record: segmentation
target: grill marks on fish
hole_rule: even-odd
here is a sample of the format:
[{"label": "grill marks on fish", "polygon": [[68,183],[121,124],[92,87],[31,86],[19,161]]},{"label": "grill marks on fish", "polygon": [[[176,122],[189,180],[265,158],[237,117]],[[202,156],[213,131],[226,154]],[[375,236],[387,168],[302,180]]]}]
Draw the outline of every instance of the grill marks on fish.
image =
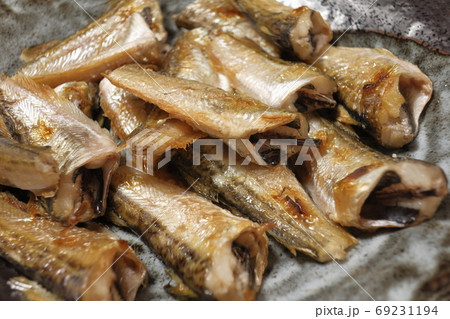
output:
[{"label": "grill marks on fish", "polygon": [[169,181],[140,173],[130,168],[121,167],[115,175],[112,184],[110,199],[114,210],[131,227],[137,230],[153,248],[181,277],[187,285],[202,296],[208,296],[223,300],[236,300],[253,299],[261,283],[263,272],[267,262],[267,238],[264,233],[265,228],[244,219],[236,217],[199,196]]},{"label": "grill marks on fish", "polygon": [[[85,166],[86,170],[83,175],[92,174],[99,168],[102,172],[102,176],[96,173],[96,178],[101,178],[98,184],[102,190],[102,202],[106,201],[106,195],[111,175],[117,166],[119,159],[114,143],[106,130],[101,129],[97,123],[87,117],[74,105],[67,100],[60,97],[49,87],[35,83],[31,79],[18,75],[11,79],[4,76],[0,82],[0,113],[12,137],[19,142],[41,147],[51,146],[53,156],[58,164],[60,175],[57,193],[49,206],[53,209],[50,213],[58,219],[66,223],[74,223],[88,220],[99,216],[93,211],[99,206],[99,202],[93,197],[90,205],[83,204],[83,198],[82,179],[77,180],[72,177],[77,170]],[[82,219],[77,219],[73,216],[76,212],[81,215]],[[102,204],[101,214],[105,210]]]},{"label": "grill marks on fish", "polygon": [[24,274],[37,281],[52,292],[62,298],[69,300],[102,300],[133,299],[146,274],[145,266],[137,258],[134,253],[125,242],[110,236],[75,227],[65,227],[57,222],[41,216],[32,216],[22,208],[15,198],[5,193],[0,193],[0,254],[15,266],[22,270]]},{"label": "grill marks on fish", "polygon": [[257,1],[249,0],[233,0],[233,3],[252,20],[260,31],[282,47],[294,51],[299,58],[304,61],[308,61],[313,58],[319,56],[326,46],[332,40],[332,31],[327,21],[323,19],[320,13],[304,6],[294,9],[283,5],[274,0],[261,0]]},{"label": "grill marks on fish", "polygon": [[345,130],[340,124],[333,124],[316,115],[312,114],[307,116],[310,127],[310,137],[321,139],[320,158],[313,157],[311,162],[306,162],[301,166],[294,167],[301,180],[321,209],[329,214],[329,218],[344,226],[349,226],[365,229],[376,229],[382,227],[403,227],[416,225],[433,216],[440,203],[447,193],[447,180],[442,170],[437,166],[421,161],[410,159],[395,159],[373,150],[361,143],[355,135]]},{"label": "grill marks on fish", "polygon": [[[66,82],[75,81],[98,81],[101,77],[101,73],[134,61],[141,63],[160,63],[162,58],[162,48],[158,41],[165,41],[167,34],[162,25],[162,16],[156,0],[124,0],[115,2],[108,11],[96,20],[66,39],[51,46],[31,61],[21,67],[18,72],[33,78],[37,82],[48,84],[53,87]],[[151,29],[146,23],[151,21]]]},{"label": "grill marks on fish", "polygon": [[[269,223],[275,226],[267,231],[278,241],[284,245],[294,254],[299,251],[321,262],[329,261],[333,258],[342,259],[346,254],[345,250],[356,243],[356,239],[339,227],[328,221],[318,209],[286,166],[267,167],[253,164],[241,165],[242,159],[238,159],[238,165],[232,165],[227,162],[228,154],[224,154],[224,160],[218,161],[209,161],[202,155],[200,165],[193,165],[192,150],[178,150],[172,157],[173,164],[187,183],[197,182],[192,186],[196,191],[214,201],[219,201],[227,207],[232,207],[236,210],[256,222],[263,224]],[[214,150],[205,148],[203,152],[207,153]]]}]

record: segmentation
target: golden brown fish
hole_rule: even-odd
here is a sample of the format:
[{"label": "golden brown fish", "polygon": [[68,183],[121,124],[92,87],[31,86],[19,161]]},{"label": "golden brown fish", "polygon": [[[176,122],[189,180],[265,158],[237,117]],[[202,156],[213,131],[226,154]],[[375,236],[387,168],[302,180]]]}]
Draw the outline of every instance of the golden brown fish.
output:
[{"label": "golden brown fish", "polygon": [[[210,199],[231,208],[232,212],[238,212],[261,224],[270,223],[275,226],[267,232],[285,246],[295,255],[298,251],[307,255],[321,262],[325,262],[335,259],[343,259],[346,255],[346,250],[358,241],[340,227],[330,222],[312,201],[294,175],[285,165],[269,166],[262,166],[250,163],[244,164],[244,160],[239,157],[230,159],[229,153],[225,152],[222,160],[211,160],[206,158],[204,154],[215,153],[215,148],[209,149],[205,147],[201,149],[201,154],[196,155],[191,147],[186,150],[178,150],[172,158],[174,165],[188,184],[193,183],[193,189]],[[196,163],[196,156],[200,157]]]},{"label": "golden brown fish", "polygon": [[121,1],[113,1],[109,10],[96,20],[66,39],[54,45],[20,68],[19,73],[32,77],[37,82],[47,84],[54,87],[63,83],[74,81],[95,81],[100,79],[101,73],[115,68],[124,64],[135,62],[142,63],[160,63],[162,58],[162,47],[158,42],[166,40],[166,33],[162,25],[162,16],[157,0],[123,0]]},{"label": "golden brown fish", "polygon": [[284,48],[291,50],[303,61],[307,61],[312,58],[319,56],[332,38],[332,31],[327,21],[323,19],[320,13],[304,6],[294,9],[283,5],[274,0],[232,0],[236,6],[252,20],[260,31],[279,45]]},{"label": "golden brown fish", "polygon": [[147,101],[153,103],[173,117],[181,120],[195,128],[217,138],[247,138],[253,134],[266,131],[293,121],[298,117],[297,113],[276,109],[272,109],[268,106],[247,96],[232,92],[228,92],[212,86],[195,81],[180,79],[157,73],[151,69],[133,65],[126,65],[115,70],[106,76],[114,85],[118,86]]},{"label": "golden brown fish", "polygon": [[49,147],[40,147],[21,144],[9,138],[2,137],[0,132],[0,184],[31,191],[37,196],[51,197],[55,195],[59,181],[59,173],[58,164],[53,157],[53,153]]},{"label": "golden brown fish", "polygon": [[32,216],[25,210],[24,205],[7,193],[0,193],[0,255],[6,259],[30,278],[34,279],[54,294],[66,300],[133,300],[146,275],[146,270],[144,265],[136,256],[126,242],[105,234],[97,233],[81,228],[73,227],[65,227],[56,221],[40,216]]},{"label": "golden brown fish", "polygon": [[248,220],[234,216],[198,195],[167,180],[141,173],[131,168],[122,165],[113,177],[111,192],[112,209],[131,227],[141,234],[148,244],[171,265],[189,287],[202,296],[215,298],[221,300],[252,300],[260,288],[263,272],[267,264],[268,240],[265,234],[265,228]]},{"label": "golden brown fish", "polygon": [[209,51],[214,59],[214,65],[227,76],[233,88],[256,99],[274,108],[279,108],[303,112],[321,108],[333,108],[336,103],[333,98],[333,93],[337,90],[334,80],[315,68],[302,63],[289,62],[269,56],[260,50],[253,48],[241,41],[228,34],[220,34],[213,37],[208,47]]},{"label": "golden brown fish", "polygon": [[338,86],[338,98],[343,104],[351,117],[383,146],[391,148],[398,148],[410,143],[418,133],[420,116],[432,94],[432,84],[429,78],[416,66],[395,56],[387,50],[381,49],[335,47],[330,48],[313,64],[329,75],[335,78]]},{"label": "golden brown fish", "polygon": [[75,105],[88,117],[92,118],[93,114],[93,110],[97,105],[97,98],[98,86],[93,83],[81,81],[76,82],[70,82],[62,84],[58,86],[54,89],[56,93],[62,97],[67,99]]},{"label": "golden brown fish", "polygon": [[119,158],[114,142],[107,131],[100,128],[98,124],[84,115],[76,106],[67,100],[60,97],[48,86],[38,84],[29,78],[19,75],[13,78],[1,77],[0,82],[0,115],[5,123],[12,137],[21,143],[44,147],[51,146],[54,157],[58,164],[61,175],[56,196],[45,201],[47,210],[56,218],[64,222],[73,224],[95,218],[104,213],[107,193],[110,178],[118,164]]},{"label": "golden brown fish", "polygon": [[319,151],[319,156],[312,156],[307,160],[294,166],[303,184],[308,190],[316,203],[334,221],[344,226],[349,226],[365,229],[376,229],[382,227],[403,227],[416,225],[433,216],[439,205],[447,193],[447,180],[445,175],[439,167],[426,162],[407,158],[399,159],[388,156],[371,149],[360,142],[354,133],[339,125],[341,128],[315,115],[308,115],[308,120],[310,124],[310,136],[321,140]]},{"label": "golden brown fish", "polygon": [[47,290],[38,283],[23,276],[17,276],[9,279],[7,283],[11,290],[12,290],[11,294],[20,300],[25,301],[60,301],[61,299]]},{"label": "golden brown fish", "polygon": [[231,0],[196,0],[188,5],[182,12],[174,16],[177,26],[192,29],[202,27],[209,30],[213,29],[231,33],[238,38],[246,41],[250,41],[254,44],[258,46],[270,55],[278,57],[280,54],[280,47],[273,42],[257,30],[249,19],[235,7]]}]

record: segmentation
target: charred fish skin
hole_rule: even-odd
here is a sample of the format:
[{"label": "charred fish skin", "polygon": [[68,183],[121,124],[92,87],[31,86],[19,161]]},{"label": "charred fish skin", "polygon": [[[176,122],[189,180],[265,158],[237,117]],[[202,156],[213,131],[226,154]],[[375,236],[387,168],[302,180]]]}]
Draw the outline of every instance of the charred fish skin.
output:
[{"label": "charred fish skin", "polygon": [[38,147],[17,143],[16,141],[0,136],[0,184],[31,191],[37,196],[52,197],[57,191],[59,180],[59,171],[58,164],[53,157],[53,153],[49,147]]},{"label": "charred fish skin", "polygon": [[244,95],[233,92],[229,92],[200,82],[176,78],[157,73],[150,69],[143,69],[134,65],[129,65],[118,68],[109,74],[105,75],[113,84],[122,88],[143,99],[156,105],[168,113],[173,118],[180,119],[195,128],[217,138],[247,138],[253,134],[266,131],[291,122],[299,118],[297,113],[283,110],[273,109],[263,103]]},{"label": "charred fish skin", "polygon": [[[175,168],[187,183],[197,181],[192,187],[200,194],[216,202],[232,208],[232,212],[237,211],[254,221],[262,224],[269,223],[275,226],[267,232],[285,246],[295,255],[297,251],[305,254],[320,262],[325,262],[335,259],[344,259],[347,250],[358,241],[340,227],[330,222],[316,206],[292,173],[286,166],[280,165],[273,167],[253,164],[245,165],[236,164],[232,166],[228,160],[216,161],[211,161],[202,156],[199,165],[194,165],[192,148],[187,150],[177,150],[172,157],[172,162]],[[205,152],[209,151],[205,148]]]},{"label": "charred fish skin", "polygon": [[280,54],[280,47],[273,42],[256,29],[251,21],[241,12],[236,8],[231,0],[196,0],[188,5],[182,12],[174,16],[174,18],[178,26],[188,29],[203,28],[210,30],[219,30],[223,32],[231,33],[238,38],[245,41],[249,41],[263,50],[270,55],[278,58]]},{"label": "charred fish skin", "polygon": [[36,81],[54,87],[63,83],[73,81],[96,81],[100,79],[102,73],[128,63],[136,62],[141,63],[161,63],[162,57],[162,46],[158,41],[165,41],[167,34],[162,25],[162,16],[157,0],[123,0],[121,1],[113,1],[109,10],[96,20],[66,39],[52,46],[19,69],[19,73],[31,77]]},{"label": "charred fish skin", "polygon": [[332,38],[332,31],[327,21],[323,19],[320,13],[304,6],[294,9],[283,5],[274,0],[232,0],[238,9],[247,15],[256,25],[259,30],[282,47],[288,50],[292,50],[302,61],[309,61],[309,59],[319,56]]},{"label": "charred fish skin", "polygon": [[208,49],[214,60],[214,65],[219,65],[222,72],[229,78],[232,85],[235,89],[273,107],[303,112],[310,111],[320,108],[333,108],[336,103],[333,98],[333,93],[337,90],[334,80],[315,68],[303,63],[288,62],[283,60],[271,57],[259,50],[253,48],[229,34],[220,34],[212,37]]},{"label": "charred fish skin", "polygon": [[443,171],[437,166],[423,161],[412,159],[397,159],[380,153],[361,143],[355,134],[347,130],[341,125],[332,123],[311,113],[308,117],[311,138],[319,138],[322,142],[319,148],[320,157],[311,156],[311,160],[295,166],[295,170],[302,183],[308,190],[314,200],[323,211],[328,214],[330,219],[342,225],[371,230],[383,227],[394,227],[399,228],[418,225],[425,220],[431,218],[447,193],[447,179]]},{"label": "charred fish skin", "polygon": [[121,166],[113,177],[110,199],[112,203],[111,208],[131,227],[138,231],[145,238],[149,245],[171,265],[187,285],[202,296],[211,297],[221,300],[249,300],[254,298],[261,284],[262,275],[267,264],[267,247],[268,241],[264,228],[248,220],[236,217],[193,192],[188,191],[172,182],[141,173],[128,167]]},{"label": "charred fish skin", "polygon": [[100,128],[98,124],[84,115],[78,108],[67,100],[60,97],[48,86],[38,84],[29,78],[18,75],[13,78],[2,76],[0,83],[0,114],[11,136],[18,142],[43,147],[51,146],[54,158],[58,164],[60,175],[58,190],[55,197],[47,200],[49,212],[56,218],[65,223],[74,224],[92,219],[103,214],[105,209],[107,191],[111,175],[118,165],[119,155],[116,151],[116,146],[106,130]]},{"label": "charred fish skin", "polygon": [[23,272],[28,277],[37,281],[56,295],[67,300],[133,300],[139,287],[145,278],[146,270],[143,264],[129,247],[127,243],[111,236],[75,227],[66,227],[56,221],[37,215],[30,215],[26,210],[25,204],[18,201],[7,193],[0,193],[0,255],[6,259]]},{"label": "charred fish skin", "polygon": [[338,86],[338,98],[343,104],[351,117],[383,146],[389,148],[399,148],[411,142],[418,133],[420,116],[431,97],[433,88],[431,80],[416,66],[393,55],[389,50],[382,49],[337,47],[329,47],[325,53],[313,64],[329,75],[335,78]]}]

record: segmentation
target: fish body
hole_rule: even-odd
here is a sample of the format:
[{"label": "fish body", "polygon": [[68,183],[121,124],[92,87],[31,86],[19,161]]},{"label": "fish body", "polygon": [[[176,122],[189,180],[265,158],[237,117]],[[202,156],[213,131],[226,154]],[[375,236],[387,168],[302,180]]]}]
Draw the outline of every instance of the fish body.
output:
[{"label": "fish body", "polygon": [[275,0],[232,0],[238,9],[247,15],[255,24],[258,29],[265,35],[287,50],[291,50],[303,61],[307,61],[312,58],[319,56],[332,38],[332,31],[327,21],[323,19],[320,13],[305,6],[294,9],[279,3]]},{"label": "fish body", "polygon": [[257,30],[249,19],[235,7],[231,0],[196,0],[188,5],[183,11],[174,17],[178,26],[183,28],[192,29],[201,27],[210,30],[218,30],[231,33],[238,38],[245,41],[249,41],[263,50],[270,55],[278,57],[280,54],[280,47],[273,42],[267,37]]},{"label": "fish body", "polygon": [[89,82],[80,81],[76,82],[70,82],[62,84],[58,86],[54,89],[56,93],[62,97],[67,99],[79,108],[84,114],[90,118],[94,117],[93,116],[93,111],[97,105],[97,99],[98,87],[96,84]]},{"label": "fish body", "polygon": [[258,132],[263,132],[293,121],[298,117],[297,113],[281,110],[275,110],[264,104],[254,99],[237,93],[225,91],[215,87],[195,81],[176,78],[157,73],[150,69],[146,69],[133,65],[126,65],[115,70],[106,76],[113,84],[122,88],[143,99],[156,105],[163,110],[170,114],[172,118],[180,119],[195,128],[217,138],[246,138]]},{"label": "fish body", "polygon": [[23,301],[57,301],[62,300],[47,290],[38,283],[23,276],[17,276],[9,279],[7,283],[11,290],[12,290],[11,294]]},{"label": "fish body", "polygon": [[237,217],[200,196],[177,185],[169,180],[141,173],[131,168],[122,165],[114,176],[111,189],[111,208],[131,227],[140,233],[148,243],[180,276],[186,284],[202,297],[213,297],[220,300],[249,300],[254,298],[261,284],[262,275],[267,263],[267,248],[268,240],[265,234],[265,228],[245,219]]},{"label": "fish body", "polygon": [[303,63],[288,62],[283,60],[271,57],[260,50],[253,48],[229,34],[221,34],[213,37],[208,48],[215,63],[231,82],[233,88],[258,100],[274,108],[279,108],[291,110],[308,111],[321,108],[333,108],[336,103],[333,98],[333,94],[336,90],[336,85],[333,79],[327,76],[319,70]]},{"label": "fish body", "polygon": [[50,147],[39,147],[21,144],[11,139],[0,136],[0,184],[31,191],[37,196],[52,197],[57,191],[59,180],[59,171],[58,164],[53,157]]},{"label": "fish body", "polygon": [[344,258],[347,249],[357,243],[356,239],[341,228],[329,221],[313,202],[294,175],[285,165],[269,166],[262,166],[251,163],[242,165],[242,158],[238,158],[235,164],[230,160],[229,153],[225,153],[222,160],[210,160],[205,157],[203,152],[208,153],[208,148],[203,149],[199,164],[195,163],[192,148],[186,150],[178,150],[172,158],[172,162],[183,178],[189,183],[196,181],[192,186],[196,191],[210,199],[231,208],[231,212],[237,212],[260,224],[269,223],[275,227],[268,229],[268,233],[285,246],[294,254],[301,252],[321,262]]},{"label": "fish body", "polygon": [[100,128],[98,124],[84,115],[76,106],[67,100],[60,97],[48,86],[38,84],[28,78],[19,75],[13,78],[2,77],[0,81],[0,114],[8,129],[11,136],[20,143],[41,147],[51,147],[60,172],[60,177],[56,196],[45,201],[48,210],[56,218],[63,222],[72,224],[92,219],[101,215],[105,212],[106,197],[110,178],[118,164],[119,158],[114,142],[107,131]]},{"label": "fish body", "polygon": [[447,179],[442,170],[437,166],[423,161],[405,158],[401,159],[388,156],[371,149],[360,142],[356,135],[341,125],[334,125],[328,121],[312,114],[307,116],[310,124],[310,137],[322,140],[319,148],[320,156],[311,156],[311,160],[294,167],[299,176],[302,183],[308,190],[314,200],[323,211],[328,214],[329,218],[342,225],[366,229],[376,229],[382,227],[404,227],[417,225],[427,219],[431,218],[447,193]]},{"label": "fish body", "polygon": [[127,243],[111,236],[76,227],[66,227],[56,221],[40,216],[29,214],[26,210],[25,205],[6,193],[0,193],[0,255],[6,259],[28,277],[36,281],[58,297],[68,300],[133,300],[146,275],[146,268],[130,248]]},{"label": "fish body", "polygon": [[101,73],[118,67],[124,64],[135,62],[142,63],[160,63],[162,58],[161,47],[158,41],[165,41],[166,33],[162,25],[162,16],[157,0],[124,0],[122,1],[115,1],[109,10],[96,20],[66,39],[52,46],[19,69],[19,73],[31,77],[37,82],[47,84],[54,87],[63,83],[74,81],[98,81],[101,77]]},{"label": "fish body", "polygon": [[432,94],[432,82],[418,67],[393,55],[390,51],[383,49],[336,47],[331,47],[313,64],[335,79],[338,86],[338,99],[343,104],[349,115],[355,121],[378,141],[382,146],[390,148],[399,148],[411,142],[418,133],[419,127],[419,118]]}]

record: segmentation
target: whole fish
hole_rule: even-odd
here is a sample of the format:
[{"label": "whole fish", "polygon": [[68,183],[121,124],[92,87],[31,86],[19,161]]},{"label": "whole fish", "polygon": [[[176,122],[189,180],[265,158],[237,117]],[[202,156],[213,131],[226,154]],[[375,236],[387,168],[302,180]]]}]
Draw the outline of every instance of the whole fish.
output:
[{"label": "whole fish", "polygon": [[174,118],[180,119],[195,128],[217,138],[247,138],[253,134],[266,131],[293,121],[298,117],[298,113],[274,109],[256,100],[241,94],[226,91],[200,82],[172,77],[158,73],[149,68],[133,65],[126,65],[115,70],[109,74],[105,75],[113,84],[126,90],[138,97],[154,104],[168,113]]},{"label": "whole fish", "polygon": [[252,22],[241,12],[235,7],[231,0],[196,0],[188,5],[182,12],[174,16],[177,25],[184,28],[191,29],[202,27],[209,30],[213,29],[231,33],[238,38],[253,43],[269,54],[278,57],[280,54],[280,47],[260,32],[254,26]]},{"label": "whole fish", "polygon": [[116,68],[121,65],[134,62],[143,63],[160,63],[162,59],[162,46],[158,41],[165,41],[167,34],[162,25],[162,16],[157,0],[123,0],[121,1],[113,1],[108,11],[96,20],[66,39],[51,46],[45,51],[19,69],[19,73],[32,77],[37,82],[47,84],[54,87],[63,83],[74,81],[95,81],[101,78],[101,73]]},{"label": "whole fish", "polygon": [[45,85],[38,84],[29,78],[19,75],[12,78],[2,76],[0,80],[0,115],[5,123],[12,137],[21,143],[44,147],[50,146],[60,171],[60,178],[57,192],[55,197],[44,201],[47,209],[53,216],[63,222],[72,224],[89,220],[99,216],[104,213],[109,182],[112,174],[118,165],[119,157],[114,142],[107,131],[100,128],[98,124],[84,115],[74,104],[58,96],[52,89]]},{"label": "whole fish", "polygon": [[0,136],[0,184],[31,191],[37,196],[51,197],[54,196],[57,190],[59,181],[59,173],[58,164],[53,157],[53,153],[49,147],[40,147],[21,144],[11,139],[4,137]]},{"label": "whole fish", "polygon": [[147,242],[176,272],[190,288],[203,297],[213,297],[220,300],[252,300],[261,286],[262,275],[267,264],[268,242],[264,227],[245,219],[234,216],[193,192],[189,191],[169,180],[141,173],[129,167],[121,166],[113,177],[111,192],[111,208],[131,227],[141,234]]},{"label": "whole fish", "polygon": [[93,116],[93,112],[97,105],[97,97],[98,87],[96,84],[89,82],[80,81],[76,82],[69,82],[62,84],[58,86],[54,89],[56,93],[62,97],[67,99],[79,108],[84,114],[90,118],[94,117]]},{"label": "whole fish", "polygon": [[284,48],[293,51],[301,60],[306,61],[312,58],[319,56],[326,47],[332,38],[332,31],[327,21],[323,19],[320,13],[305,6],[294,9],[279,3],[275,0],[232,0],[236,6],[252,20],[260,31],[279,45]]},{"label": "whole fish", "polygon": [[133,300],[146,275],[146,270],[144,265],[136,256],[126,242],[111,236],[76,227],[66,227],[56,221],[40,216],[28,214],[24,203],[18,201],[7,193],[0,193],[0,255],[6,259],[30,278],[36,281],[54,294],[63,299],[70,300]]},{"label": "whole fish", "polygon": [[[297,251],[305,254],[321,262],[325,262],[335,259],[343,259],[346,255],[346,249],[356,244],[357,240],[343,229],[329,221],[317,207],[305,191],[292,172],[284,165],[278,165],[274,167],[257,165],[252,163],[244,164],[242,158],[230,158],[230,154],[225,152],[222,160],[210,160],[205,155],[216,151],[204,147],[201,154],[194,154],[192,147],[185,150],[177,150],[172,158],[172,162],[181,175],[197,192],[214,201],[231,208],[232,212],[245,215],[252,220],[261,224],[270,223],[275,226],[267,232],[285,246],[296,256]],[[196,162],[195,156],[199,157]]]},{"label": "whole fish", "polygon": [[327,76],[317,69],[303,63],[288,62],[283,60],[271,57],[260,50],[252,47],[228,34],[221,34],[213,36],[208,48],[214,60],[214,65],[218,66],[220,71],[227,76],[233,88],[258,100],[274,108],[281,108],[290,110],[309,111],[321,108],[333,108],[336,103],[333,98],[333,94],[336,90],[336,84],[333,79]]},{"label": "whole fish", "polygon": [[438,166],[419,160],[404,158],[393,158],[371,149],[360,142],[355,134],[341,125],[334,125],[328,121],[313,114],[307,116],[310,124],[310,136],[321,140],[318,156],[311,156],[301,164],[293,166],[314,200],[323,211],[334,221],[344,226],[350,226],[362,229],[376,229],[382,227],[403,227],[416,225],[427,219],[431,218],[447,193],[447,180],[445,174]]},{"label": "whole fish", "polygon": [[338,86],[338,98],[353,120],[347,123],[352,124],[356,123],[374,137],[383,147],[398,148],[410,143],[418,133],[419,127],[419,118],[432,94],[432,82],[418,67],[393,55],[390,51],[383,49],[331,47],[313,64],[335,79]]}]

